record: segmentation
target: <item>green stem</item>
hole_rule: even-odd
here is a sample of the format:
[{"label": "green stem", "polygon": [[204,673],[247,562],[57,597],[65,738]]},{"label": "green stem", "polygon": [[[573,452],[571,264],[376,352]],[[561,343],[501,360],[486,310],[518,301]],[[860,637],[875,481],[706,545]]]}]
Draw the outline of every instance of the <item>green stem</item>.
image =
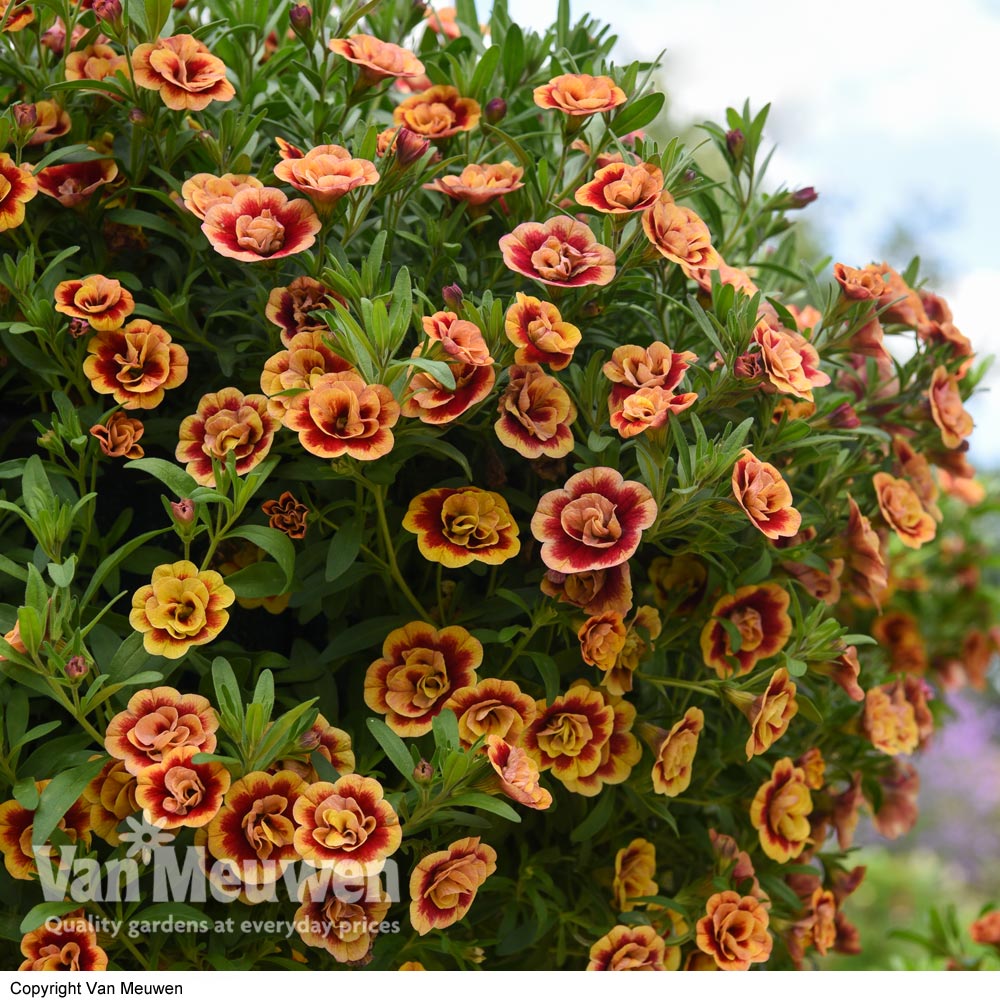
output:
[{"label": "green stem", "polygon": [[385,511],[384,496],[384,486],[369,484],[375,502],[380,533],[384,543],[390,576],[403,595],[411,605],[422,617],[425,622],[430,620],[429,613],[415,596],[403,577],[399,568],[392,536],[388,524]]},{"label": "green stem", "polygon": [[721,693],[714,688],[699,684],[694,682],[671,678],[660,678],[642,674],[638,674],[639,679],[658,687],[670,687],[696,691],[717,698],[722,698]]}]

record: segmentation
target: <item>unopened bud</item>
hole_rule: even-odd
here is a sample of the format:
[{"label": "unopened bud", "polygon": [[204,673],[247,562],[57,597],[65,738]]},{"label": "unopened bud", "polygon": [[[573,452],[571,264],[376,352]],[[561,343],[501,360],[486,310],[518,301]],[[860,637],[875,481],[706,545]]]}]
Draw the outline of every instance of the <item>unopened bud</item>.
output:
[{"label": "unopened bud", "polygon": [[759,381],[764,375],[761,354],[748,352],[741,355],[736,359],[733,368],[733,373],[736,378],[752,381]]},{"label": "unopened bud", "polygon": [[289,14],[289,18],[292,29],[301,37],[305,35],[310,31],[312,24],[312,11],[309,5],[304,3],[296,3],[292,5]]},{"label": "unopened bud", "polygon": [[500,122],[506,117],[508,109],[507,102],[502,98],[497,98],[490,100],[487,104],[485,110],[485,115],[486,121],[490,124],[495,124]]},{"label": "unopened bud", "polygon": [[861,426],[861,421],[853,407],[848,403],[843,403],[834,410],[829,416],[828,421],[831,426],[844,429],[853,429]]},{"label": "unopened bud", "polygon": [[396,160],[402,166],[407,166],[419,160],[429,148],[430,144],[427,139],[405,128],[400,128],[397,135],[395,145]]},{"label": "unopened bud", "polygon": [[121,0],[93,0],[92,9],[99,21],[105,21],[113,24],[118,22],[121,18],[122,14],[122,5]]},{"label": "unopened bud", "polygon": [[463,291],[457,284],[453,283],[442,288],[442,297],[446,305],[453,310],[457,310],[461,305],[463,301]]},{"label": "unopened bud", "polygon": [[140,127],[145,127],[149,124],[151,120],[147,114],[142,109],[134,106],[128,113],[128,120],[134,125]]},{"label": "unopened bud", "polygon": [[37,122],[37,107],[32,103],[20,103],[14,105],[12,109],[15,123],[19,128],[25,130],[33,128]]},{"label": "unopened bud", "polygon": [[738,164],[742,159],[745,146],[745,136],[741,129],[733,129],[726,133],[726,147],[734,163]]},{"label": "unopened bud", "polygon": [[177,502],[171,502],[171,507],[175,518],[179,523],[188,524],[194,520],[195,514],[195,505],[193,501],[187,497]]},{"label": "unopened bud", "polygon": [[69,323],[69,333],[73,339],[78,339],[86,335],[91,332],[91,328],[86,320],[78,318],[72,318]]},{"label": "unopened bud", "polygon": [[582,310],[583,315],[588,318],[593,318],[602,314],[604,310],[604,306],[592,299],[590,302],[586,303]]},{"label": "unopened bud", "polygon": [[698,175],[694,169],[689,168],[685,171],[684,176],[684,180],[689,183],[695,181]]},{"label": "unopened bud", "polygon": [[310,729],[301,734],[299,741],[299,745],[304,750],[312,751],[320,745],[320,733],[314,729]]},{"label": "unopened bud", "polygon": [[818,198],[818,194],[813,187],[810,186],[793,191],[790,196],[791,203],[790,208],[800,209],[814,201]]},{"label": "unopened bud", "polygon": [[428,784],[432,781],[434,774],[433,766],[425,759],[421,759],[413,771],[413,780],[419,784]]},{"label": "unopened bud", "polygon": [[81,655],[73,655],[67,662],[64,669],[67,677],[74,680],[77,680],[83,677],[88,673],[89,665],[86,659]]}]

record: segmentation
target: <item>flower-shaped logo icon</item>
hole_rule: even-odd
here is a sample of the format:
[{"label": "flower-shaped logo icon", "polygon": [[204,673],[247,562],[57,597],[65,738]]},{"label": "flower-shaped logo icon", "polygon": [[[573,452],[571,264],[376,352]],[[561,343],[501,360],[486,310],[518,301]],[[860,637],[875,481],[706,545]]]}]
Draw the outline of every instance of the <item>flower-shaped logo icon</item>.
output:
[{"label": "flower-shaped logo icon", "polygon": [[145,820],[130,816],[125,821],[130,829],[120,834],[120,840],[127,845],[126,854],[129,858],[139,856],[144,864],[150,864],[154,851],[169,845],[173,840],[175,835],[171,832],[162,829],[162,820],[151,824]]}]

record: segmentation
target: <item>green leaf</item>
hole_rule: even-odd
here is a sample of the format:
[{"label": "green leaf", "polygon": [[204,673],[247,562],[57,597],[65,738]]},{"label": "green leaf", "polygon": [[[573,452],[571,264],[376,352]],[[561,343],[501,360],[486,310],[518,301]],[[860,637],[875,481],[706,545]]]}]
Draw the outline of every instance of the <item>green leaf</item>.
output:
[{"label": "green leaf", "polygon": [[370,718],[366,721],[368,728],[388,758],[400,774],[412,785],[416,785],[413,774],[414,768],[414,762],[406,746],[400,737],[389,728],[382,719]]},{"label": "green leaf", "polygon": [[16,801],[26,809],[33,811],[37,809],[40,797],[34,778],[28,777],[19,780],[13,785],[12,794]]},{"label": "green leaf", "polygon": [[877,644],[877,640],[870,636],[865,634],[853,633],[847,633],[840,636],[840,641],[847,645],[856,645],[854,646],[864,645]]},{"label": "green leaf", "polygon": [[232,730],[232,735],[237,736],[242,730],[243,711],[241,691],[234,672],[229,662],[223,657],[216,657],[212,663],[212,678],[218,705],[227,729]]},{"label": "green leaf", "polygon": [[464,806],[473,808],[487,812],[512,822],[521,823],[521,816],[504,800],[479,792],[464,792],[447,800],[447,805],[456,807]]},{"label": "green leaf", "polygon": [[394,362],[388,367],[387,374],[389,378],[399,370],[406,370],[410,368],[417,368],[426,372],[439,382],[448,390],[454,390],[456,386],[454,375],[451,368],[446,362],[425,358],[417,356]]},{"label": "green leaf", "polygon": [[152,539],[172,529],[168,527],[147,532],[122,545],[118,546],[106,557],[100,563],[89,580],[87,587],[81,600],[82,607],[88,605],[95,596],[103,582],[115,568],[126,560],[132,553]]},{"label": "green leaf", "polygon": [[44,469],[41,459],[36,455],[32,455],[25,463],[22,475],[22,495],[25,506],[30,516],[35,519],[46,505],[48,499],[52,494],[52,489]]},{"label": "green leaf", "polygon": [[522,655],[526,656],[531,659],[540,674],[545,690],[546,700],[551,702],[559,694],[560,679],[558,666],[553,658],[547,654],[538,651],[524,650]]},{"label": "green leaf", "polygon": [[275,695],[273,673],[269,670],[265,669],[260,675],[256,684],[252,700],[263,707],[266,718],[270,719],[273,709]]},{"label": "green leaf", "polygon": [[813,701],[800,693],[797,693],[796,698],[799,707],[799,711],[802,716],[817,724],[823,724],[823,716]]},{"label": "green leaf", "polygon": [[504,81],[509,91],[520,79],[524,68],[524,46],[523,33],[517,24],[511,23],[507,30],[502,47],[502,56]]},{"label": "green leaf", "polygon": [[285,575],[284,583],[278,592],[282,593],[291,590],[295,564],[295,549],[290,539],[283,533],[270,527],[250,525],[241,527],[228,532],[227,537],[241,538],[256,545],[274,558]]},{"label": "green leaf", "polygon": [[19,930],[21,934],[27,934],[39,928],[51,917],[59,917],[78,909],[80,904],[74,901],[54,901],[37,904],[30,909],[21,922]]},{"label": "green leaf", "polygon": [[786,653],[784,656],[784,664],[790,675],[794,677],[801,677],[805,675],[808,669],[807,664],[803,661],[790,656]]},{"label": "green leaf", "polygon": [[88,783],[99,773],[106,762],[106,758],[101,757],[69,770],[58,773],[42,791],[33,823],[32,843],[39,845],[46,843],[62,818],[79,797]]},{"label": "green leaf", "polygon": [[354,562],[359,554],[362,540],[362,530],[360,520],[356,517],[352,516],[345,519],[329,543],[324,574],[326,582],[331,582],[339,578]]},{"label": "green leaf", "polygon": [[159,656],[153,656],[145,651],[142,633],[132,632],[116,651],[105,671],[109,675],[112,682],[122,682],[126,681],[146,668],[156,668],[162,663],[163,658]]},{"label": "green leaf", "polygon": [[182,902],[169,901],[154,904],[134,915],[133,920],[140,921],[157,922],[172,918],[176,921],[194,921],[210,930],[214,926],[214,922],[204,911]]},{"label": "green leaf", "polygon": [[435,715],[432,721],[432,730],[436,747],[441,750],[460,747],[460,742],[457,716],[451,710],[444,710]]},{"label": "green leaf", "polygon": [[599,797],[595,806],[587,814],[584,820],[571,832],[570,839],[572,843],[582,843],[594,837],[603,829],[610,819],[613,811],[615,796],[612,790],[605,790]]},{"label": "green leaf", "polygon": [[234,592],[237,598],[264,598],[276,596],[282,593],[285,582],[285,575],[279,566],[269,562],[259,562],[243,568],[225,578],[225,582]]},{"label": "green leaf", "polygon": [[68,588],[72,582],[74,577],[77,559],[75,553],[62,563],[49,563],[47,566],[47,571],[54,584],[58,587],[63,588]]},{"label": "green leaf", "polygon": [[180,499],[188,498],[198,485],[192,477],[174,463],[162,459],[152,458],[139,458],[125,463],[125,468],[135,468],[148,473],[168,488]]},{"label": "green leaf", "polygon": [[644,128],[656,119],[663,107],[665,100],[665,94],[659,92],[650,94],[632,103],[628,104],[612,119],[611,127],[617,136],[621,137],[636,130]]}]

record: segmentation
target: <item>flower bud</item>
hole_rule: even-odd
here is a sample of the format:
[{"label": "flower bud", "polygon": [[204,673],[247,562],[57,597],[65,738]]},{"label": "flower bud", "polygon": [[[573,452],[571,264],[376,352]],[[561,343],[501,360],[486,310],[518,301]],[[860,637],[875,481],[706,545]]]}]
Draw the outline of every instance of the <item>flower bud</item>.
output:
[{"label": "flower bud", "polygon": [[762,360],[760,354],[755,352],[748,352],[739,356],[735,361],[733,368],[733,373],[736,378],[754,381],[762,379],[764,374]]},{"label": "flower bud", "polygon": [[37,109],[34,103],[20,103],[14,105],[12,110],[15,123],[19,129],[27,130],[34,128],[37,122]]},{"label": "flower bud", "polygon": [[732,160],[735,164],[739,164],[742,159],[745,146],[745,136],[741,129],[733,129],[726,133],[726,146]]},{"label": "flower bud", "polygon": [[791,202],[790,208],[800,209],[814,201],[818,198],[818,194],[813,187],[810,186],[793,191],[790,196]]},{"label": "flower bud", "polygon": [[142,109],[134,106],[128,113],[128,119],[133,126],[144,127],[149,126],[151,119]]},{"label": "flower bud", "polygon": [[432,780],[434,775],[434,770],[430,762],[425,759],[421,759],[414,769],[413,774],[414,781],[423,785],[429,784]]},{"label": "flower bud", "polygon": [[78,680],[85,676],[89,670],[89,664],[83,655],[73,655],[66,663],[64,669],[67,677],[74,680]]},{"label": "flower bud", "polygon": [[456,310],[461,306],[463,299],[463,291],[457,284],[453,283],[442,288],[442,295],[444,303],[452,310]]},{"label": "flower bud", "polygon": [[296,3],[292,5],[289,14],[289,18],[292,29],[301,39],[307,36],[311,29],[312,25],[312,11],[309,5],[304,3]]},{"label": "flower bud", "polygon": [[122,5],[121,0],[93,0],[92,9],[99,21],[104,21],[114,24],[120,21],[122,14]]},{"label": "flower bud", "polygon": [[79,318],[72,318],[69,323],[69,333],[74,340],[83,337],[92,331],[87,321]]},{"label": "flower bud", "polygon": [[689,183],[695,181],[698,175],[694,169],[688,168],[684,174],[684,180]]},{"label": "flower bud", "polygon": [[299,745],[304,750],[311,751],[316,749],[320,744],[320,733],[314,729],[310,729],[301,734],[299,741]]},{"label": "flower bud", "polygon": [[497,124],[506,117],[508,109],[507,102],[502,98],[497,98],[490,100],[487,104],[485,110],[485,119],[490,124]]},{"label": "flower bud", "polygon": [[175,519],[182,524],[190,524],[195,519],[195,505],[193,501],[187,497],[177,502],[170,503]]},{"label": "flower bud", "polygon": [[398,132],[395,144],[396,160],[402,166],[408,166],[420,159],[428,149],[430,145],[428,140],[401,126]]},{"label": "flower bud", "polygon": [[843,403],[834,410],[829,416],[828,420],[830,425],[834,427],[846,429],[851,429],[859,427],[861,423],[860,419],[852,406],[848,403]]}]

